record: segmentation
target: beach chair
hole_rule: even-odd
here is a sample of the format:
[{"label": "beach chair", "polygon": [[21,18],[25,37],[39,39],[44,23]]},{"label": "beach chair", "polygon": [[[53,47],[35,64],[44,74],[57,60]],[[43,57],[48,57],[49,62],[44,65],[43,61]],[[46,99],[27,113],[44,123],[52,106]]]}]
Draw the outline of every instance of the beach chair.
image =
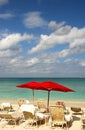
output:
[{"label": "beach chair", "polygon": [[25,111],[23,111],[24,120],[26,121],[25,128],[27,127],[31,128],[29,127],[37,126],[37,121],[38,121],[35,115],[34,116],[31,112]]},{"label": "beach chair", "polygon": [[[14,125],[16,125],[16,119],[11,116],[13,115],[9,114],[0,114],[1,121],[3,119],[9,123],[7,124]],[[11,124],[11,123],[12,123],[13,124]]]},{"label": "beach chair", "polygon": [[83,109],[83,113],[81,117],[81,130],[85,130],[85,109]]},{"label": "beach chair", "polygon": [[19,99],[18,104],[20,107],[22,104],[26,104],[26,100],[24,99]]},{"label": "beach chair", "polygon": [[41,113],[45,113],[47,110],[46,111],[46,106],[44,102],[44,101],[41,100],[37,102],[37,107],[38,105],[39,110]]},{"label": "beach chair", "polygon": [[81,130],[85,130],[85,115],[82,115],[81,120]]},{"label": "beach chair", "polygon": [[4,105],[3,110],[4,111],[10,111],[10,107],[5,106],[7,107],[5,107]]},{"label": "beach chair", "polygon": [[64,111],[63,107],[59,105],[60,106],[53,106],[49,107],[50,116],[51,120],[50,124],[52,129],[54,127],[59,127],[63,128],[66,127],[67,129],[67,123],[65,119],[64,112]]},{"label": "beach chair", "polygon": [[74,115],[82,115],[83,113],[82,109],[80,108],[82,107],[71,107],[71,109]]},{"label": "beach chair", "polygon": [[14,111],[12,105],[8,102],[3,102],[1,105],[2,109],[0,110],[9,112],[11,111]]},{"label": "beach chair", "polygon": [[58,101],[57,100],[56,105],[61,105],[66,111],[66,106],[64,102],[62,101]]}]

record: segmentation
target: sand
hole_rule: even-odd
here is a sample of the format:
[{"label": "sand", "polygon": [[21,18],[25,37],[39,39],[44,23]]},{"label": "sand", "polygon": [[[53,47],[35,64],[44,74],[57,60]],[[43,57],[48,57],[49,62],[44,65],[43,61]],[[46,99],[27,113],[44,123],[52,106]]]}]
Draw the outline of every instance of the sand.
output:
[{"label": "sand", "polygon": [[[24,128],[25,124],[23,123],[18,124],[20,125],[8,125],[6,121],[0,121],[0,130],[25,130],[30,128]],[[68,128],[70,129],[68,130],[81,130],[82,122],[81,123],[81,118],[82,116],[78,114],[79,115],[74,115],[73,120],[72,126]],[[68,106],[69,108],[73,106],[74,107],[78,107],[85,108],[85,102],[83,101],[64,101],[64,102],[67,108]],[[10,102],[13,106],[14,110],[17,110],[19,108],[18,101],[19,100],[0,100],[0,104],[3,102]],[[42,124],[44,125],[40,125],[40,126],[33,129],[37,130],[44,130],[42,129],[46,130],[50,130],[51,129],[49,125],[48,125]],[[55,101],[50,101],[50,105],[55,105]],[[36,103],[38,101],[35,101],[35,105]],[[72,115],[72,111],[70,111],[71,113]],[[60,130],[62,129],[60,128],[58,129]],[[57,129],[59,128],[55,128]],[[31,102],[32,104],[32,101]]]}]

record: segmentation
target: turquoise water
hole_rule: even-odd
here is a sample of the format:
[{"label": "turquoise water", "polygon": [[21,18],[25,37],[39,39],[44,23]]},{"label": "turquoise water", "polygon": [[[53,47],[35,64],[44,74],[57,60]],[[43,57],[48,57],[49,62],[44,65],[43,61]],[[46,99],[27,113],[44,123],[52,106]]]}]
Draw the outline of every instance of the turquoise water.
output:
[{"label": "turquoise water", "polygon": [[[0,99],[14,99],[25,98],[30,100],[31,98],[32,100],[32,90],[28,89],[17,88],[16,86],[19,84],[31,81],[45,81],[49,80],[60,83],[61,84],[66,86],[75,90],[77,92],[69,92],[67,93],[55,91],[51,91],[50,95],[50,99],[55,100],[71,100],[69,101],[74,100],[85,101],[85,78],[0,78]],[[35,99],[47,99],[47,91],[39,91],[35,90]]]}]

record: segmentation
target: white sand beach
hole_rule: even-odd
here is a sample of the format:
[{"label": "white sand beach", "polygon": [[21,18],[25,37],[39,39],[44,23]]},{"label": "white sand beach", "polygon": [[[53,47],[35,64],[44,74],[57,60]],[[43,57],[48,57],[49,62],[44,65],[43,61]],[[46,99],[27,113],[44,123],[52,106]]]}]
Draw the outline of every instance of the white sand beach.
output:
[{"label": "white sand beach", "polygon": [[[8,125],[6,121],[4,120],[5,121],[0,120],[0,130],[25,130],[30,128],[25,128],[25,124],[24,123],[26,122],[21,123],[18,125]],[[70,115],[71,113],[73,117],[73,120],[72,125],[67,129],[72,130],[81,130],[82,123],[81,120],[82,115],[78,114],[74,115],[72,114],[73,112],[72,113],[71,109],[69,109],[70,111]],[[66,107],[68,108],[75,107],[79,107],[83,109],[85,108],[85,102],[73,101],[64,101]],[[18,100],[14,101],[16,100],[0,100],[0,104],[3,102],[10,102],[12,104],[13,108],[15,111],[18,110],[19,106],[18,104]],[[50,130],[51,129],[49,123],[48,125],[44,124],[40,124],[42,125],[38,125],[40,126],[38,127],[33,128],[36,130],[40,129],[38,130],[44,130],[42,129],[46,130]],[[55,105],[55,101],[50,101],[50,105]],[[35,105],[36,103],[38,101],[35,101]],[[59,129],[61,130],[61,126]],[[32,127],[31,129],[33,129]],[[57,130],[57,127],[56,128]]]}]

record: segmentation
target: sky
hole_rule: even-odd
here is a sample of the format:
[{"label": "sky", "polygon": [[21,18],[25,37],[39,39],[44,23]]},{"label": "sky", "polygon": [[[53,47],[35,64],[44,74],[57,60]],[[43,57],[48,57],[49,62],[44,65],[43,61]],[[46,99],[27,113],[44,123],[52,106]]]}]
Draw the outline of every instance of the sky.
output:
[{"label": "sky", "polygon": [[0,0],[0,77],[85,77],[85,0]]}]

